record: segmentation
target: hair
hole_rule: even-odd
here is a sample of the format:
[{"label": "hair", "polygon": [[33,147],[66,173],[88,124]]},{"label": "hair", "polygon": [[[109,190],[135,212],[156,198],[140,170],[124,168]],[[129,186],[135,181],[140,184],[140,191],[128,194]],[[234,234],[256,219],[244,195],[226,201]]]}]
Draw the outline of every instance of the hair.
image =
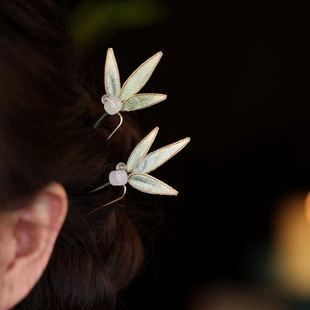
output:
[{"label": "hair", "polygon": [[89,91],[89,86],[83,79],[80,56],[69,38],[67,26],[67,10],[54,1],[48,0],[1,0],[0,5],[0,185],[0,208],[20,208],[50,182],[58,182],[63,185],[68,195],[69,205],[67,218],[56,242],[52,256],[46,269],[40,280],[28,296],[13,309],[113,309],[117,303],[117,293],[128,285],[140,269],[143,259],[143,250],[141,238],[135,225],[135,208],[126,198],[100,209],[94,213],[88,213],[121,195],[115,187],[89,193],[107,181],[109,172],[114,169],[118,162],[125,161],[133,147],[137,144],[141,137],[140,129],[133,120],[125,115],[123,124],[109,141],[107,137],[116,124],[117,119],[112,116],[97,130],[92,127],[103,113],[103,108],[99,103],[98,96]]}]

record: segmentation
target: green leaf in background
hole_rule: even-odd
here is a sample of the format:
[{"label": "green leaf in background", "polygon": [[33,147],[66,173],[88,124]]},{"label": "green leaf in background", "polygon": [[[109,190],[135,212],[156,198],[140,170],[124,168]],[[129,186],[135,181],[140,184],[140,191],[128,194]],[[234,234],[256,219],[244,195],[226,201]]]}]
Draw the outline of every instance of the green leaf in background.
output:
[{"label": "green leaf in background", "polygon": [[70,28],[72,32],[72,39],[82,51],[93,50],[99,47],[104,39],[119,30],[146,26],[158,23],[165,19],[169,11],[168,6],[160,0],[116,0],[112,1],[98,0],[81,0],[76,6],[71,14],[70,23],[71,23]]}]

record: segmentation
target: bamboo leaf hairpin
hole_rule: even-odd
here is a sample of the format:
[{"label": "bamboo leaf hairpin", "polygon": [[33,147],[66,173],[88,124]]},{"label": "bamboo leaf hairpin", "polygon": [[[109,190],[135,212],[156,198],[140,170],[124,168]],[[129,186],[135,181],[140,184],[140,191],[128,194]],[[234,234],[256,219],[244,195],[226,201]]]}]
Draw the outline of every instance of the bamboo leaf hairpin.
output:
[{"label": "bamboo leaf hairpin", "polygon": [[97,128],[108,115],[113,115],[117,114],[120,118],[120,122],[116,129],[112,132],[108,138],[109,139],[122,124],[123,118],[119,112],[123,111],[127,112],[141,109],[149,107],[166,99],[167,95],[156,93],[138,93],[147,82],[158,64],[162,56],[162,52],[157,53],[148,59],[137,68],[124,83],[121,88],[120,76],[116,60],[114,54],[113,49],[109,48],[107,52],[104,73],[104,82],[106,94],[102,96],[101,101],[104,106],[105,112],[99,120],[95,123],[94,128]]},{"label": "bamboo leaf hairpin", "polygon": [[[181,150],[190,142],[190,138],[185,138],[149,153],[148,152],[152,145],[157,135],[159,128],[155,127],[134,149],[128,159],[127,164],[120,163],[116,166],[116,170],[111,171],[109,175],[109,182],[93,190],[92,192],[102,189],[110,185],[117,186],[123,186],[124,190],[122,196],[112,201],[105,205],[100,207],[101,208],[123,198],[126,192],[126,188],[125,184],[128,182],[132,187],[142,192],[151,194],[168,195],[178,195],[177,191],[162,181],[148,174],[163,164],[175,155]],[[98,209],[91,211],[91,213],[97,210]]]},{"label": "bamboo leaf hairpin", "polygon": [[[110,186],[123,186],[123,194],[119,197],[108,203],[97,208],[88,213],[92,213],[123,198],[126,192],[126,186],[127,182],[134,188],[144,193],[164,195],[178,195],[177,191],[162,181],[148,174],[163,164],[175,155],[181,150],[190,142],[190,138],[185,138],[156,150],[150,153],[148,153],[157,135],[159,128],[155,127],[146,137],[141,140],[131,153],[126,164],[121,162],[117,164],[116,169],[109,173],[109,182],[91,191],[92,193]],[[109,48],[107,52],[104,75],[104,82],[106,93],[100,100],[104,105],[105,113],[97,122],[94,126],[96,129],[108,115],[113,115],[118,114],[120,118],[120,122],[116,129],[109,135],[108,140],[120,126],[123,119],[119,111],[130,111],[142,109],[153,105],[166,99],[166,95],[155,93],[138,93],[146,83],[152,74],[162,56],[160,51],[148,59],[137,68],[130,76],[121,87],[119,72],[112,48]]]}]

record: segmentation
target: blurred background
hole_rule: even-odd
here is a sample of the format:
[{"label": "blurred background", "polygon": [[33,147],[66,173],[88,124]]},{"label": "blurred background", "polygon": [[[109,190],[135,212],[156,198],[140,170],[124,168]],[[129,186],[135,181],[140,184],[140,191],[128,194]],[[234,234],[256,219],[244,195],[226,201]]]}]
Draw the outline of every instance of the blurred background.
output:
[{"label": "blurred background", "polygon": [[138,111],[135,116],[146,134],[158,125],[160,129],[154,147],[166,145],[187,136],[191,137],[190,144],[156,172],[157,176],[179,191],[178,197],[143,198],[150,199],[150,209],[155,202],[165,212],[154,232],[151,245],[147,247],[146,267],[132,284],[122,295],[124,309],[165,310],[225,310],[288,309],[299,310],[310,309],[310,211],[306,199],[310,186],[310,113],[308,96],[310,65],[308,52],[310,5],[309,1],[250,1],[229,1],[125,0],[121,1],[83,0],[72,2],[72,21],[76,28],[72,35],[80,49],[94,64],[89,73],[99,76],[93,81],[101,97],[103,89],[103,71],[107,47],[113,48],[123,82],[143,62],[158,51],[163,51],[163,57],[143,91],[168,94],[167,100],[149,109]]}]

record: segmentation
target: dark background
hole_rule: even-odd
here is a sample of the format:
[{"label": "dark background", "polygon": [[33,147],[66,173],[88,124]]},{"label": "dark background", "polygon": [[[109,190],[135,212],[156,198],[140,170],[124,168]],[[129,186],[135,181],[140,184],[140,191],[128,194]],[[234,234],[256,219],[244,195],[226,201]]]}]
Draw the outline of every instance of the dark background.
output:
[{"label": "dark background", "polygon": [[167,93],[167,100],[151,108],[137,112],[137,118],[146,134],[157,125],[160,129],[154,146],[163,146],[187,136],[191,137],[190,144],[156,172],[161,179],[179,191],[178,197],[162,197],[157,200],[166,213],[161,225],[153,236],[153,248],[148,246],[145,270],[123,294],[124,303],[128,309],[184,309],[186,302],[198,286],[222,280],[231,283],[252,283],[267,287],[266,265],[271,238],[274,207],[278,199],[290,192],[307,192],[310,187],[309,141],[310,137],[308,88],[309,84],[309,54],[306,48],[309,40],[309,28],[310,6],[309,1],[185,1],[166,0],[167,17],[155,25],[119,31],[109,37],[95,56],[103,68],[107,47],[113,47],[120,71],[122,82],[145,60],[160,50],[164,53],[161,61],[143,91]]}]

